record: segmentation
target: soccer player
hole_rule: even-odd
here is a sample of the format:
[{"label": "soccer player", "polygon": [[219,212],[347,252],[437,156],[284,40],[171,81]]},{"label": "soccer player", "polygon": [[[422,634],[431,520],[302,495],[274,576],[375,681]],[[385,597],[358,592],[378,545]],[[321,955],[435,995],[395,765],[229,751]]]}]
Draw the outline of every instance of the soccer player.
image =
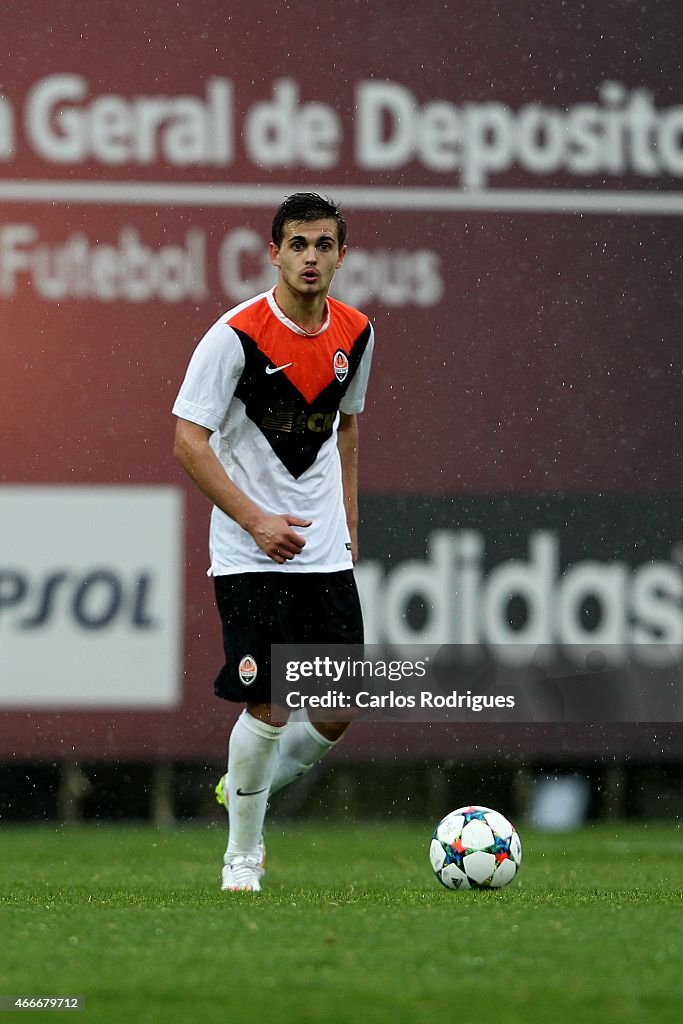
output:
[{"label": "soccer player", "polygon": [[213,504],[210,531],[210,555],[226,661],[213,686],[218,697],[246,704],[229,737],[227,772],[220,784],[229,819],[229,838],[222,871],[222,890],[259,892],[264,860],[262,830],[269,796],[312,767],[340,738],[348,722],[314,722],[300,712],[288,719],[288,710],[270,702],[270,645],[274,643],[363,643],[363,623],[353,572],[357,549],[357,508],[358,414],[363,410],[374,338],[367,316],[327,295],[335,272],[346,255],[346,224],[335,203],[314,193],[297,193],[284,200],[273,218],[270,258],[277,271],[277,286],[229,310],[210,328],[195,350],[173,409],[177,418],[174,454],[186,472]]}]

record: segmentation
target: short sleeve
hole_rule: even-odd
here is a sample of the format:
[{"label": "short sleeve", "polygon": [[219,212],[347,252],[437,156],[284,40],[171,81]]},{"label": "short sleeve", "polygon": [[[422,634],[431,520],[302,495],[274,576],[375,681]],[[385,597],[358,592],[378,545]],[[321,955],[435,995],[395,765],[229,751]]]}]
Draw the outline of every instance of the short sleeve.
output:
[{"label": "short sleeve", "polygon": [[197,346],[192,356],[184,379],[172,410],[174,415],[198,424],[212,431],[217,430],[224,420],[244,366],[244,353],[236,332],[223,321],[218,321],[207,332]]},{"label": "short sleeve", "polygon": [[339,406],[341,412],[348,415],[363,412],[374,346],[374,330],[370,324],[370,333],[366,347],[355,374]]}]

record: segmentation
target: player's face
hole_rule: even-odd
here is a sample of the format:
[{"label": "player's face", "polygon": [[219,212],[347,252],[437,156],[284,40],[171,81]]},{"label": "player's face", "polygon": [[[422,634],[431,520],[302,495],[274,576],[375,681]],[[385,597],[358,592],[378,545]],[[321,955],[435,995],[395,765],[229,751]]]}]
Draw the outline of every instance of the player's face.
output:
[{"label": "player's face", "polygon": [[342,265],[346,252],[346,245],[339,249],[336,221],[330,218],[309,222],[285,222],[281,246],[270,243],[271,261],[278,268],[281,281],[290,289],[302,296],[326,295],[335,272]]}]

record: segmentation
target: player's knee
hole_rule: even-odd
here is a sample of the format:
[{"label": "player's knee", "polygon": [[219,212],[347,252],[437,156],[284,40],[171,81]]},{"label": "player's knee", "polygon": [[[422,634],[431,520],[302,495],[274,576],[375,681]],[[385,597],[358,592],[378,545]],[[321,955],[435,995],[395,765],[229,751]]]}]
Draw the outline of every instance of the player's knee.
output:
[{"label": "player's knee", "polygon": [[316,730],[326,739],[332,741],[336,741],[341,737],[348,727],[350,723],[349,721],[319,722],[315,721],[311,723]]},{"label": "player's knee", "polygon": [[267,703],[247,703],[247,712],[253,717],[261,721],[274,727],[283,727],[287,722],[291,711],[279,705]]}]

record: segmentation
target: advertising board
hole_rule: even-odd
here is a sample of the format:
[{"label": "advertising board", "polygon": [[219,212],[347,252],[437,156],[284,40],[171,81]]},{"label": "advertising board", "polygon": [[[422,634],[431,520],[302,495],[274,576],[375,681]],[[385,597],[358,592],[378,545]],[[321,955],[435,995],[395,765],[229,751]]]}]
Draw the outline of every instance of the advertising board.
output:
[{"label": "advertising board", "polygon": [[179,491],[170,487],[89,487],[19,486],[0,488],[0,519],[4,525],[0,539],[0,626],[3,638],[0,647],[0,708],[174,708],[180,697],[180,645],[182,569],[182,503]]},{"label": "advertising board", "polygon": [[[629,644],[645,631],[649,641],[680,643],[680,311],[674,274],[683,208],[683,99],[678,66],[679,12],[675,3],[597,5],[578,14],[567,6],[507,4],[504,11],[426,0],[418,15],[407,2],[356,6],[332,25],[307,11],[255,0],[247,8],[198,0],[155,12],[103,2],[60,9],[36,0],[30,20],[8,9],[2,22],[6,53],[0,77],[0,337],[3,355],[2,487],[174,487],[185,493],[185,587],[181,598],[183,673],[151,694],[124,683],[115,704],[129,706],[134,688],[141,710],[99,714],[87,703],[59,711],[44,694],[30,712],[4,711],[0,742],[5,756],[60,756],[65,732],[82,756],[222,755],[226,712],[212,697],[210,684],[221,657],[219,629],[205,572],[207,507],[172,462],[170,409],[194,344],[221,312],[273,282],[266,251],[272,211],[285,195],[301,189],[321,189],[341,203],[349,223],[349,255],[334,284],[335,294],[367,311],[375,325],[378,349],[360,435],[364,558],[359,570],[371,633],[438,631],[453,584],[445,564],[467,548],[474,567],[461,578],[476,590],[457,626],[482,642],[502,628],[511,584],[530,598],[525,628],[557,642],[574,630],[601,629]],[[99,578],[74,606],[75,579],[53,585],[54,598],[97,617],[115,602],[114,585]],[[529,523],[514,552],[500,548],[511,502],[528,502]],[[43,581],[72,563],[94,572],[86,544],[81,550],[32,568]],[[406,610],[419,588],[434,599],[432,615]],[[604,615],[585,622],[577,607],[601,597]],[[120,643],[112,671],[128,679],[126,644]]]}]

